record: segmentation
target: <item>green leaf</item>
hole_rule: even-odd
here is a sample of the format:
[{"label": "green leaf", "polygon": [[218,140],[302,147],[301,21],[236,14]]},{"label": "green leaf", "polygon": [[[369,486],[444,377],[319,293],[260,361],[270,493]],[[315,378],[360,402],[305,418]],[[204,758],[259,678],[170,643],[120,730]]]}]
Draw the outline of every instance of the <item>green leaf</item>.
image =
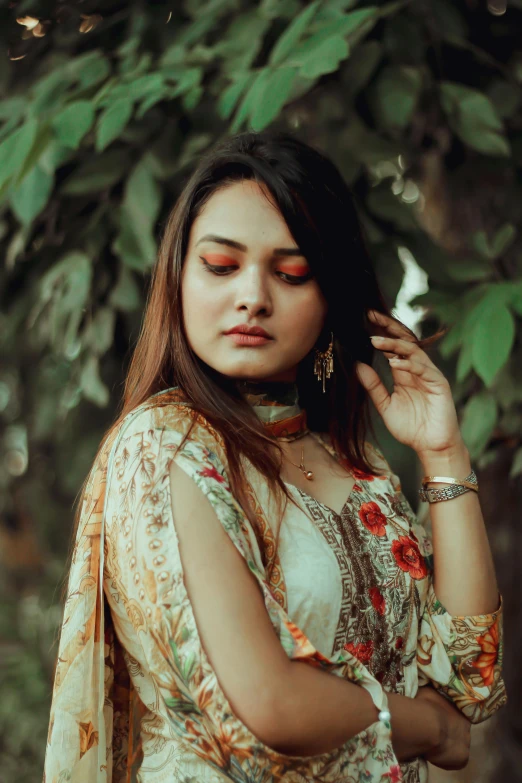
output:
[{"label": "green leaf", "polygon": [[10,195],[10,203],[14,213],[23,225],[28,226],[32,223],[33,219],[41,212],[46,205],[53,188],[54,180],[54,175],[50,174],[37,164],[22,182]]},{"label": "green leaf", "polygon": [[[52,141],[52,136],[49,124],[46,122],[39,122],[38,131],[33,144],[21,167],[17,171],[11,182],[11,186],[17,187],[25,178],[28,174],[40,161],[45,154],[47,149]],[[46,168],[43,164],[42,168]]]},{"label": "green leaf", "polygon": [[513,116],[518,109],[522,101],[522,93],[519,86],[501,79],[497,79],[490,84],[487,89],[487,94],[495,107],[497,114],[502,118],[509,118]]},{"label": "green leaf", "polygon": [[244,91],[252,80],[252,74],[247,71],[236,78],[221,94],[218,100],[217,107],[219,116],[223,119],[228,119],[231,115],[240,98]]},{"label": "green leaf", "polygon": [[462,345],[464,335],[463,324],[463,319],[455,323],[448,333],[444,336],[439,344],[439,351],[442,357],[446,359],[456,352],[458,348]]},{"label": "green leaf", "polygon": [[513,317],[509,309],[501,302],[492,297],[485,297],[480,306],[480,319],[475,325],[472,336],[472,355],[473,365],[477,373],[482,379],[487,387],[491,385],[497,373],[508,360],[515,338],[515,325]]},{"label": "green leaf", "polygon": [[475,459],[483,452],[487,445],[495,427],[497,416],[497,407],[495,399],[488,391],[483,391],[470,398],[464,409],[463,414],[461,430],[462,436],[466,445],[469,450],[471,459]]},{"label": "green leaf", "polygon": [[516,229],[514,225],[509,223],[506,223],[499,229],[492,242],[491,248],[494,260],[498,258],[504,253],[508,246],[512,244],[516,235]]},{"label": "green leaf", "polygon": [[157,248],[154,236],[154,225],[161,207],[161,192],[146,162],[142,159],[134,169],[126,184],[124,197],[121,210],[121,229],[120,234],[113,244],[113,248],[125,264],[133,268],[144,270],[154,263]]},{"label": "green leaf", "polygon": [[124,312],[131,312],[139,309],[142,303],[140,290],[130,269],[122,266],[120,270],[120,275],[117,283],[111,292],[109,299],[109,304],[113,307]]},{"label": "green leaf", "polygon": [[[135,101],[141,100],[148,97],[151,93],[154,94],[162,91],[164,84],[164,76],[159,72],[154,72],[143,75],[127,84],[121,86],[127,93],[126,97]],[[123,94],[117,99],[125,97]]]},{"label": "green leaf", "polygon": [[186,57],[186,48],[175,41],[174,43],[167,47],[160,57],[159,64],[161,68],[173,65],[177,65],[182,66]]},{"label": "green leaf", "polygon": [[266,84],[270,78],[272,73],[269,68],[264,68],[259,71],[253,80],[248,90],[242,100],[236,113],[229,129],[230,133],[236,133],[247,118],[251,112],[255,111],[257,106],[263,95]]},{"label": "green leaf", "polygon": [[74,158],[75,154],[72,148],[61,144],[56,140],[51,139],[44,150],[41,154],[38,160],[38,165],[48,173],[52,174],[63,164]]},{"label": "green leaf", "polygon": [[72,58],[66,68],[69,76],[73,79],[78,80],[80,87],[84,89],[92,86],[104,80],[110,75],[111,69],[109,61],[104,55],[101,49],[97,49]]},{"label": "green leaf", "polygon": [[2,126],[0,129],[0,142],[7,137],[20,125],[27,107],[27,99],[20,96],[15,96],[0,101],[0,119],[2,122]]},{"label": "green leaf", "polygon": [[468,128],[461,127],[459,134],[463,141],[471,147],[484,154],[489,155],[503,157],[509,157],[511,154],[511,149],[507,140],[501,135],[492,131],[478,129],[474,127]]},{"label": "green leaf", "polygon": [[249,71],[262,49],[267,31],[270,27],[270,22],[266,19],[262,19],[257,8],[254,4],[249,10],[243,10],[241,14],[234,14],[221,39],[213,46],[212,55],[213,60],[217,58],[222,59],[223,64],[222,71],[223,76],[233,81],[239,76]]},{"label": "green leaf", "polygon": [[145,98],[142,102],[139,107],[136,111],[136,118],[141,119],[152,107],[165,98],[168,92],[167,88],[164,84],[162,88],[155,93],[152,93]]},{"label": "green leaf", "polygon": [[471,335],[476,323],[480,320],[481,314],[480,305],[486,295],[490,295],[489,294],[493,285],[485,283],[479,283],[464,294],[460,296],[459,302],[460,308],[460,316],[458,320],[461,324],[465,336],[471,339]]},{"label": "green leaf", "polygon": [[0,146],[0,187],[21,169],[37,137],[38,121],[34,119],[26,122],[23,126],[12,133],[4,140]]},{"label": "green leaf", "polygon": [[516,477],[522,473],[522,448],[519,448],[515,453],[510,471],[509,478],[512,479]]},{"label": "green leaf", "polygon": [[126,184],[123,205],[135,222],[135,226],[140,230],[151,227],[156,220],[161,206],[161,191],[156,182],[148,165],[142,159],[133,170]]},{"label": "green leaf", "polygon": [[269,66],[275,66],[281,64],[292,52],[308,28],[316,12],[321,4],[320,0],[316,0],[305,7],[289,25],[282,35],[278,39],[271,51],[268,62]]},{"label": "green leaf", "polygon": [[455,263],[448,267],[452,279],[461,282],[466,282],[480,280],[485,280],[492,276],[493,270],[492,266],[488,263],[481,259],[472,259],[468,260],[462,260]]},{"label": "green leaf", "polygon": [[477,126],[499,131],[503,130],[502,122],[498,116],[491,100],[483,93],[466,85],[445,81],[441,81],[440,86],[441,104],[448,115],[458,114],[467,121],[474,121]]},{"label": "green leaf", "polygon": [[86,399],[98,406],[102,408],[107,406],[109,402],[110,396],[109,390],[100,377],[99,358],[90,354],[81,372],[80,379],[80,386]]},{"label": "green leaf", "polygon": [[101,307],[96,313],[85,334],[84,341],[90,346],[92,353],[98,356],[102,356],[112,345],[114,336],[115,318],[115,311],[109,307]]},{"label": "green leaf", "polygon": [[372,104],[379,125],[385,130],[404,129],[410,122],[420,97],[422,86],[422,74],[419,68],[408,66],[393,65],[383,68],[372,91]]},{"label": "green leaf", "polygon": [[327,22],[321,26],[311,35],[299,44],[290,54],[287,61],[287,65],[302,65],[304,61],[318,50],[325,51],[327,45],[337,38],[342,40],[349,45],[353,36],[371,22],[377,21],[379,8],[375,7],[367,7],[346,15],[339,16]]},{"label": "green leaf", "polygon": [[440,88],[441,104],[448,117],[450,125],[456,134],[469,146],[485,154],[500,155],[510,155],[510,147],[503,134],[503,124],[495,109],[494,104],[484,93],[461,84],[449,82],[440,82]]},{"label": "green leaf", "polygon": [[460,384],[466,378],[473,367],[472,356],[472,346],[470,341],[466,341],[460,350],[456,368],[456,379]]},{"label": "green leaf", "polygon": [[97,123],[95,148],[98,152],[102,151],[113,141],[119,136],[127,124],[132,114],[133,108],[133,101],[127,98],[121,98],[109,106],[101,115]]},{"label": "green leaf", "polygon": [[280,67],[273,72],[267,80],[264,89],[254,107],[251,117],[251,125],[254,130],[260,131],[271,123],[280,113],[292,92],[292,86],[297,70],[295,67]]},{"label": "green leaf", "polygon": [[513,311],[518,314],[522,316],[522,280],[516,280],[511,285],[511,294],[509,303]]},{"label": "green leaf", "polygon": [[17,123],[20,121],[25,111],[27,104],[27,99],[19,95],[16,95],[9,98],[6,98],[0,101],[0,120],[7,121],[14,118]]},{"label": "green leaf", "polygon": [[31,109],[34,116],[41,114],[45,111],[51,110],[63,102],[62,98],[69,88],[71,79],[67,69],[57,68],[39,79],[33,86],[32,91],[34,97],[31,102]]},{"label": "green leaf", "polygon": [[82,252],[74,251],[67,254],[57,263],[46,272],[40,281],[39,296],[39,301],[32,315],[30,327],[49,303],[48,322],[49,341],[56,351],[68,357],[71,353],[76,354],[77,332],[83,315],[83,310],[90,291],[92,275],[92,269],[90,259]]},{"label": "green leaf", "polygon": [[349,53],[349,49],[348,45],[344,39],[340,37],[333,37],[315,48],[308,56],[304,58],[303,63],[300,69],[300,74],[306,78],[312,79],[317,78],[325,74],[335,72],[339,67],[340,62],[347,57]]},{"label": "green leaf", "polygon": [[195,68],[187,68],[183,69],[175,87],[169,93],[171,97],[176,97],[190,91],[195,87],[200,86],[204,73],[203,69],[200,67]]},{"label": "green leaf", "polygon": [[95,112],[91,102],[84,100],[79,100],[67,105],[52,121],[52,126],[58,139],[62,144],[78,149],[81,141],[85,135],[90,129],[94,121],[95,116]]},{"label": "green leaf", "polygon": [[112,150],[88,160],[71,174],[65,181],[61,189],[62,193],[68,195],[85,195],[101,191],[113,186],[122,179],[128,169],[129,163],[129,154],[127,150]]},{"label": "green leaf", "polygon": [[198,85],[183,94],[182,101],[182,105],[184,110],[189,113],[192,112],[199,103],[204,93],[204,89],[202,85]]}]

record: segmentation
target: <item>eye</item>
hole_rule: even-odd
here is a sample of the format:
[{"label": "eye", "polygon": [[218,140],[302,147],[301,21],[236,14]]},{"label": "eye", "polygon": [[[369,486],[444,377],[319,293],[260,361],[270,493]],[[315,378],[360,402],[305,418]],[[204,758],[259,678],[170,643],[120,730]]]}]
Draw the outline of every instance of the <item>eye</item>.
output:
[{"label": "eye", "polygon": [[279,272],[279,274],[289,283],[294,285],[298,285],[304,283],[313,277],[311,273],[304,276],[297,276],[291,275],[287,273]]},{"label": "eye", "polygon": [[[229,273],[229,271],[235,269],[235,266],[215,265],[209,264],[204,257],[199,257],[203,262],[203,268],[207,271],[218,276],[223,276]],[[313,277],[312,273],[302,276],[297,276],[282,272],[277,272],[285,281],[292,285],[298,285],[306,282]]]},{"label": "eye", "polygon": [[219,266],[211,265],[202,257],[199,258],[203,261],[203,268],[207,271],[220,276],[224,274],[227,274],[230,269],[234,269],[234,266],[217,265]]}]

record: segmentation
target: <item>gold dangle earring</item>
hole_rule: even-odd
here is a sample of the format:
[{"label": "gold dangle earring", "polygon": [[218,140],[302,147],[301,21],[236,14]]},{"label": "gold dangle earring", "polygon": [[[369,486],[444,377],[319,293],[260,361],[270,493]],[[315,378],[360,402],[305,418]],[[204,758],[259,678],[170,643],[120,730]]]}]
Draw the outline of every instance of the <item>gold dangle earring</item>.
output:
[{"label": "gold dangle earring", "polygon": [[325,392],[325,378],[329,378],[334,371],[333,360],[333,332],[331,332],[331,338],[330,343],[326,351],[322,352],[316,349],[316,352],[314,366],[314,373],[320,382],[322,380],[323,387],[321,391]]}]

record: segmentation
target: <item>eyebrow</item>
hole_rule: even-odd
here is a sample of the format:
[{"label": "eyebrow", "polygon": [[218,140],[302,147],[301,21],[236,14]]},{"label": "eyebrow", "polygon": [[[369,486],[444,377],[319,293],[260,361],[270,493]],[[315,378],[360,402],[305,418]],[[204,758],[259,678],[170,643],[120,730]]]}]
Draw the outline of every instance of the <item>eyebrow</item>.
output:
[{"label": "eyebrow", "polygon": [[[248,252],[248,247],[240,242],[213,234],[205,234],[196,244],[196,246],[205,241],[213,242],[231,247],[244,252]],[[295,248],[275,248],[273,252],[275,256],[290,256],[305,257],[300,248],[293,247]]]}]

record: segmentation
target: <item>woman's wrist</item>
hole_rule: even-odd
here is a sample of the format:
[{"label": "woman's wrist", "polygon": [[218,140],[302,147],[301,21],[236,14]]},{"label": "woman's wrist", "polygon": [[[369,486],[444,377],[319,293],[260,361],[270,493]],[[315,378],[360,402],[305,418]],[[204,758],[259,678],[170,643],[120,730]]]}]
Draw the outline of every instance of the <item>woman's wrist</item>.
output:
[{"label": "woman's wrist", "polygon": [[388,697],[389,710],[391,714],[392,736],[392,743],[399,761],[404,761],[424,755],[441,747],[443,743],[445,728],[444,714],[438,705],[427,698],[411,698],[389,692]]}]

